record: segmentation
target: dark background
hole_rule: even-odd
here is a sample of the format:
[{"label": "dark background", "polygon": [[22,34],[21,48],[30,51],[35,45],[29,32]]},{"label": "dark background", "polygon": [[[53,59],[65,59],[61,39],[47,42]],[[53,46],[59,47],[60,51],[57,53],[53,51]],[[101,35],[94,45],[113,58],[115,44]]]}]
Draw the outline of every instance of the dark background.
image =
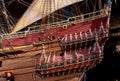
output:
[{"label": "dark background", "polygon": [[[104,48],[104,57],[102,62],[95,67],[86,72],[86,78],[87,76],[86,80],[89,81],[120,81],[120,51],[119,53],[115,52],[116,44],[117,46],[119,42],[120,45],[120,36],[114,37],[110,36],[108,40],[106,42]],[[117,3],[115,3],[115,0],[113,0],[112,7],[111,17],[111,21],[110,23],[111,27],[115,27],[114,29],[110,29],[110,34],[116,33],[120,32],[120,0],[117,0]],[[116,28],[117,27],[119,28]],[[113,53],[114,52],[116,53]]]},{"label": "dark background", "polygon": [[[6,6],[8,10],[11,14],[12,16],[16,18],[20,18],[25,11],[28,7],[20,3],[16,0],[3,0],[6,2]],[[33,0],[23,0],[30,4]]]},{"label": "dark background", "polygon": [[[16,0],[5,0],[5,1],[8,6],[7,7],[9,11],[12,15],[13,17],[17,17],[17,18],[21,17],[23,13],[24,13],[27,8],[27,6],[21,4]],[[115,4],[115,0],[112,0],[113,4],[112,5],[112,16],[115,16],[120,14],[120,0],[116,0],[116,2]],[[23,0],[29,3],[30,3],[34,0]],[[14,1],[10,4],[7,3],[7,2],[11,3],[8,1]]]}]

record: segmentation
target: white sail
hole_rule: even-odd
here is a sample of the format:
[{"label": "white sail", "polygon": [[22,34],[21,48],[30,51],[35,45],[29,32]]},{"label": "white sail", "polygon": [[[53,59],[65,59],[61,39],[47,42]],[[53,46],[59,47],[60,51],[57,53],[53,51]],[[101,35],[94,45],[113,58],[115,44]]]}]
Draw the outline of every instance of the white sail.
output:
[{"label": "white sail", "polygon": [[34,0],[33,2],[23,15],[17,23],[15,27],[12,32],[13,33],[14,33],[22,29],[36,21],[42,18],[43,17],[44,17],[53,12],[59,9],[64,7],[78,2],[82,1],[84,0]]}]

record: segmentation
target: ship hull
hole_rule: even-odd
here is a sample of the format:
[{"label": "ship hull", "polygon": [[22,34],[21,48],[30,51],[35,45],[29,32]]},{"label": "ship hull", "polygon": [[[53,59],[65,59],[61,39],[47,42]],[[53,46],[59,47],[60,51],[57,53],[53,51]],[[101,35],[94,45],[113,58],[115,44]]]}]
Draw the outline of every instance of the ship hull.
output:
[{"label": "ship hull", "polygon": [[[26,46],[26,49],[28,48],[28,51],[25,51],[22,53],[19,53],[22,55],[22,54],[26,55],[22,57],[26,57],[27,53],[29,57],[29,58],[33,57],[32,60],[33,64],[36,66],[32,65],[32,68],[30,68],[14,70],[15,68],[10,67],[0,70],[10,71],[12,71],[15,75],[15,81],[24,81],[22,80],[29,81],[39,80],[42,81],[46,81],[51,80],[49,81],[60,80],[58,81],[65,79],[63,80],[67,81],[68,77],[71,78],[75,78],[81,75],[81,73],[95,66],[102,60],[103,56],[103,49],[102,47],[104,43],[107,40],[108,36],[108,32],[105,30],[108,29],[107,24],[107,22],[108,16],[101,16],[99,17],[97,19],[97,17],[90,19],[90,18],[85,20],[76,22],[70,23],[65,24],[65,27],[62,25],[57,26],[52,28],[46,29],[44,30],[46,31],[38,31],[34,33],[31,33],[29,32],[25,34],[19,35],[15,37],[10,36],[7,38],[6,36],[2,41],[2,42],[4,49],[13,48],[19,47],[19,48],[25,46]],[[49,63],[50,66],[53,65],[54,67],[55,68],[49,67],[53,70],[50,70],[47,68],[46,67],[45,57],[42,57],[41,59],[40,55],[42,54],[47,57],[48,60],[48,58],[51,52],[52,52],[53,55],[55,55],[54,61],[51,63]],[[60,66],[56,66],[57,63],[58,65],[58,60],[60,60],[63,65],[62,67]],[[89,53],[89,51],[88,51],[91,46],[94,50],[93,52]],[[61,52],[66,52],[66,57],[60,55]],[[62,40],[64,39],[66,35],[68,35],[67,40]],[[27,46],[29,45],[32,45],[32,49],[31,47],[30,50]],[[89,29],[91,29],[92,33],[92,36],[90,36],[91,31],[90,33]],[[27,60],[26,65],[27,65],[31,64]],[[25,78],[24,75],[30,77],[31,75],[31,78]],[[43,68],[44,69],[38,68],[42,66],[46,68],[45,69]],[[78,38],[75,38],[75,33],[76,33]],[[82,32],[82,36],[81,38],[80,32]],[[37,61],[33,60],[37,58],[38,59]],[[49,70],[49,72],[50,73],[47,73],[45,72]],[[55,48],[55,50],[50,50],[53,48]],[[30,54],[32,54],[34,55],[30,57]],[[75,61],[71,63],[70,60]],[[102,24],[103,28],[100,28]],[[54,44],[58,46],[53,46]],[[8,70],[9,68],[13,68],[9,70]],[[58,50],[56,47],[59,47]],[[53,61],[53,56],[51,56],[52,58]],[[21,65],[23,67],[24,65],[25,64]],[[45,52],[46,53],[48,54],[45,55]],[[36,46],[37,48],[33,47]],[[24,51],[25,49],[25,47],[24,47]],[[48,50],[48,51],[44,51],[46,50]],[[2,71],[3,74],[4,71]],[[12,50],[13,51],[16,49]],[[52,72],[55,71],[57,72]],[[87,32],[87,36],[86,34]],[[50,47],[49,45],[50,43]],[[41,61],[42,59],[42,63]]]}]

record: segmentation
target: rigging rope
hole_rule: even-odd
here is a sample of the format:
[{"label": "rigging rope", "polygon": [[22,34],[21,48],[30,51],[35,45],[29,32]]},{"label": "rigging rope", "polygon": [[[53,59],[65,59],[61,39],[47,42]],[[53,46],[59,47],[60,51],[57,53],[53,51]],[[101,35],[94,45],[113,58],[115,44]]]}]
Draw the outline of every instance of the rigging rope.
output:
[{"label": "rigging rope", "polygon": [[[93,8],[94,9],[94,5],[92,1],[93,0],[90,0],[90,2]],[[94,10],[93,10],[93,11],[94,11]]]},{"label": "rigging rope", "polygon": [[[10,50],[14,50],[10,42],[6,37],[5,39],[8,45]],[[1,26],[2,33],[6,34],[5,33],[5,32]]]},{"label": "rigging rope", "polygon": [[75,13],[73,7],[71,7],[71,12],[72,16],[75,16]]},{"label": "rigging rope", "polygon": [[15,21],[7,9],[5,3],[4,5],[4,0],[3,0],[1,4],[2,4],[1,7],[1,11],[5,21],[7,25],[6,24],[8,31],[7,29],[7,33],[11,32],[11,30],[14,26],[15,25]]},{"label": "rigging rope", "polygon": [[81,14],[81,9],[80,11],[79,3],[76,4],[76,5],[78,9],[78,13]]},{"label": "rigging rope", "polygon": [[97,11],[96,10],[96,5],[97,1],[95,0],[95,1],[94,5],[95,3],[94,8],[93,12]]},{"label": "rigging rope", "polygon": [[11,4],[15,1],[17,0],[13,0],[5,2],[6,6],[12,5]]},{"label": "rigging rope", "polygon": [[89,13],[90,11],[90,7],[88,3],[88,0],[87,0],[86,5],[86,9],[87,7],[86,11],[87,9]]},{"label": "rigging rope", "polygon": [[[57,36],[59,40],[59,30],[56,25]],[[56,17],[57,19],[56,22],[58,21],[58,14],[57,17]],[[56,10],[57,8],[55,8],[55,5],[54,5],[54,9]],[[54,4],[55,4],[55,0],[54,0]],[[58,11],[56,11],[56,14]],[[55,14],[54,12],[53,14]],[[58,6],[57,6],[58,7]]]},{"label": "rigging rope", "polygon": [[[2,11],[2,13],[5,18],[8,29],[7,29],[5,28],[4,30],[2,26],[1,29],[1,30],[3,34],[5,34],[9,33],[10,29],[9,29],[11,26],[10,22],[8,21],[10,20],[8,15],[7,14],[7,10],[4,3],[4,0],[0,1],[2,2],[2,5],[0,5],[4,8],[0,10]],[[7,38],[5,38],[8,45],[11,51],[12,49],[13,51],[13,48],[10,42]],[[8,30],[8,31],[7,32],[7,30]]]},{"label": "rigging rope", "polygon": [[[55,5],[55,0],[53,0],[53,5],[54,3],[53,8],[55,10],[56,10]],[[53,18],[53,23],[54,21],[55,23],[55,19]],[[52,14],[53,17],[55,16],[56,15]],[[55,13],[54,11],[53,13]]]},{"label": "rigging rope", "polygon": [[46,2],[48,1],[45,0],[43,4],[44,9],[43,9],[42,13],[43,12],[42,16],[41,27],[40,25],[41,28],[39,29],[44,29],[43,23],[44,25],[45,23],[45,19],[44,15],[47,15],[45,14],[46,6]]},{"label": "rigging rope", "polygon": [[23,0],[17,0],[18,2],[28,7],[29,6],[31,5],[27,2]]},{"label": "rigging rope", "polygon": [[[81,5],[79,5],[78,10],[79,11],[75,10],[80,13],[78,14],[80,14],[84,13],[80,10],[80,7],[84,8],[82,6],[86,4],[86,1],[82,2]],[[76,15],[74,12],[74,8],[72,8],[73,5],[76,5],[74,4],[72,5],[71,6],[71,17],[73,16],[77,16]],[[77,4],[79,4],[78,2]],[[83,11],[84,11],[84,10],[83,9]]]},{"label": "rigging rope", "polygon": [[[50,25],[49,32],[49,38],[51,35],[51,27]],[[49,10],[51,11],[51,1],[49,1],[49,7],[50,9]],[[50,15],[52,14],[49,14],[49,18],[50,20]],[[48,21],[50,22],[49,19]]]},{"label": "rigging rope", "polygon": [[98,3],[99,9],[102,9],[102,4],[101,0],[99,0]]}]

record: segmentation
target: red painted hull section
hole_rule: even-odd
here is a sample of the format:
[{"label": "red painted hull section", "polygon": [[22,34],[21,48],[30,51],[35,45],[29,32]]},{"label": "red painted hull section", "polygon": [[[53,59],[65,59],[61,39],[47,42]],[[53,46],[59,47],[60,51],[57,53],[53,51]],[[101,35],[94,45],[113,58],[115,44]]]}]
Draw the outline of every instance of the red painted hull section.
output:
[{"label": "red painted hull section", "polygon": [[[95,28],[99,27],[102,21],[104,27],[106,27],[107,17],[103,17],[105,18],[101,18],[97,19],[84,22],[79,23],[72,25],[68,25],[67,29],[63,29],[62,27],[55,28],[49,29],[51,30],[46,30],[46,33],[44,35],[40,33],[36,33],[28,34],[24,37],[12,38],[9,39],[10,44],[14,47],[22,46],[32,44],[34,42],[38,42],[39,41],[38,37],[42,37],[40,39],[42,42],[44,38],[46,41],[49,41],[48,35],[49,36],[51,32],[54,37],[55,35],[55,40],[59,40],[59,38],[62,38],[65,34],[69,35],[67,34],[72,34],[82,32],[86,32],[90,29],[93,30]],[[8,47],[8,44],[6,40],[4,39],[2,42],[4,47]]]}]

